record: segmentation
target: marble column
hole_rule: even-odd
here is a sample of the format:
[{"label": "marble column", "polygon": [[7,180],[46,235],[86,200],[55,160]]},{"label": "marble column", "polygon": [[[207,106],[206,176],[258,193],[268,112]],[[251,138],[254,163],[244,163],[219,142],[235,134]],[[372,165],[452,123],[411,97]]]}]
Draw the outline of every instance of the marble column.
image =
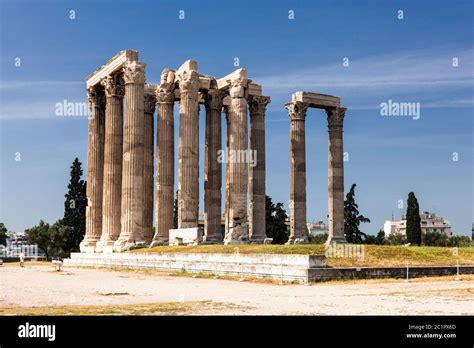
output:
[{"label": "marble column", "polygon": [[250,148],[252,156],[254,162],[249,164],[249,238],[251,243],[262,243],[266,237],[266,215],[265,211],[266,201],[266,185],[265,181],[266,173],[265,150],[265,114],[266,106],[270,101],[270,97],[260,96],[253,96],[249,98],[250,128]]},{"label": "marble column", "polygon": [[222,165],[219,159],[223,155],[219,156],[219,151],[222,151],[221,146],[221,122],[222,100],[225,95],[224,92],[214,89],[210,89],[204,96],[206,111],[205,148],[204,201],[204,237],[203,241],[207,243],[220,243],[223,239],[221,232],[221,209]]},{"label": "marble column", "polygon": [[124,72],[125,90],[125,118],[123,152],[122,189],[121,214],[122,212],[121,225],[121,232],[119,238],[114,245],[114,251],[124,251],[141,245],[145,245],[145,239],[143,233],[143,225],[144,202],[143,198],[144,186],[143,178],[144,162],[144,98],[145,64],[140,62],[130,61],[125,64],[123,71]]},{"label": "marble column", "polygon": [[346,243],[344,232],[344,173],[343,150],[343,120],[347,109],[342,107],[335,107],[326,109],[327,115],[329,137],[328,142],[328,196],[329,234],[327,243]]},{"label": "marble column", "polygon": [[248,125],[247,89],[249,80],[244,78],[232,80],[229,93],[230,97],[230,103],[228,107],[229,129],[229,152],[227,160],[229,163],[228,171],[229,177],[228,181],[229,189],[228,196],[229,200],[228,213],[228,231],[225,236],[224,240],[225,244],[233,244],[248,243],[247,210],[248,178],[248,162],[246,158],[248,147]]},{"label": "marble column", "polygon": [[228,159],[229,149],[230,129],[229,120],[229,109],[227,105],[223,107],[225,113],[226,127],[226,135],[225,170],[225,194],[224,217],[224,235],[227,235],[229,232],[229,200],[230,202],[229,195],[229,163]]},{"label": "marble column", "polygon": [[199,77],[197,71],[193,70],[185,70],[179,75],[180,102],[179,151],[178,176],[178,228],[189,228],[198,227],[199,191],[199,98],[198,94],[199,84]]},{"label": "marble column", "polygon": [[88,89],[89,116],[88,119],[88,155],[87,178],[87,198],[88,204],[86,208],[86,227],[85,236],[80,245],[81,252],[94,252],[101,235],[102,225],[102,207],[104,152],[105,120],[105,98],[103,90],[99,84]]},{"label": "marble column", "polygon": [[153,226],[153,214],[154,180],[154,117],[156,97],[155,96],[155,92],[150,85],[145,85],[144,108],[144,171],[143,175],[144,185],[144,197],[143,228],[143,235],[146,243],[149,244],[152,240],[154,235]]},{"label": "marble column", "polygon": [[173,112],[175,99],[174,90],[174,72],[164,70],[161,83],[157,90],[156,98],[157,100],[157,133],[156,156],[156,177],[155,200],[155,234],[151,246],[165,244],[169,242],[169,230],[173,228],[174,183],[174,116]]},{"label": "marble column", "polygon": [[307,242],[306,207],[306,168],[305,145],[305,125],[306,111],[309,105],[302,102],[291,102],[284,105],[289,112],[290,122],[290,235],[287,244],[293,244],[297,238]]},{"label": "marble column", "polygon": [[103,200],[102,223],[102,233],[100,241],[97,244],[96,252],[112,252],[114,243],[120,235],[121,226],[120,222],[121,214],[121,201],[122,167],[123,135],[123,108],[124,86],[123,79],[121,74],[115,74],[107,77],[101,81],[105,91],[106,101],[105,136],[104,163]]}]

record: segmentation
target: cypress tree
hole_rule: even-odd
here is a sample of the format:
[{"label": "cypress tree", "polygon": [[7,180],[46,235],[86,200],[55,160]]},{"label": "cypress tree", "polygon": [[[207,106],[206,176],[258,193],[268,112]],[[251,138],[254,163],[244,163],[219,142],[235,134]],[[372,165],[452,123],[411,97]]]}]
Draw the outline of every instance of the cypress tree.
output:
[{"label": "cypress tree", "polygon": [[61,222],[64,225],[70,227],[66,243],[65,250],[72,251],[79,251],[79,245],[85,234],[85,224],[87,200],[86,189],[86,182],[80,178],[83,176],[82,164],[76,157],[71,166],[70,179],[68,186],[68,191],[65,195],[64,210],[64,216]]},{"label": "cypress tree", "polygon": [[406,221],[406,235],[408,243],[412,245],[421,245],[421,220],[419,210],[419,205],[416,197],[414,193],[410,192],[408,196],[407,204]]}]

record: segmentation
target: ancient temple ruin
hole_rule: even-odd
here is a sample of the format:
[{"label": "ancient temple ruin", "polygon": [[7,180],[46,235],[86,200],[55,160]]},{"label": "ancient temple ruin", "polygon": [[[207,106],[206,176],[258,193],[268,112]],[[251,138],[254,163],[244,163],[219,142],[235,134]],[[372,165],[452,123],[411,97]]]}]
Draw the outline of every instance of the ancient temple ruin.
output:
[{"label": "ancient temple ruin", "polygon": [[[121,252],[135,247],[168,244],[173,224],[174,186],[177,177],[178,195],[178,229],[198,231],[199,199],[199,105],[204,105],[206,112],[204,167],[204,228],[202,241],[206,243],[263,243],[265,236],[265,111],[271,97],[262,95],[262,88],[250,80],[245,69],[239,69],[220,79],[200,73],[196,61],[188,60],[177,69],[163,69],[160,84],[145,83],[145,64],[138,59],[138,51],[125,50],[120,52],[86,79],[89,105],[86,234],[81,244],[81,252]],[[342,135],[342,124],[345,108],[341,108],[337,97],[298,92],[285,107],[289,110],[291,123],[291,152],[290,243],[304,242],[306,234],[306,190],[304,122],[307,107],[324,108],[328,114],[329,132],[329,214],[330,240],[344,242]],[[227,124],[226,153],[256,152],[256,164],[251,166],[246,161],[225,160],[224,198],[225,234],[221,235],[222,167],[218,154],[222,147],[222,111]],[[179,140],[174,140],[174,105],[179,102]],[[175,146],[178,146],[178,173],[175,173]],[[154,162],[156,158],[156,173],[154,182]]]}]

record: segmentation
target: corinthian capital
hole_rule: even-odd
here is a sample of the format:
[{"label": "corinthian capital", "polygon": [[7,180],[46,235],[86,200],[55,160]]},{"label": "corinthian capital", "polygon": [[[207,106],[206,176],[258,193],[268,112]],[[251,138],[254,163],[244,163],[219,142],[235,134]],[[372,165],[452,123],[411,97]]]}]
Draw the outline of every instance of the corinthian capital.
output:
[{"label": "corinthian capital", "polygon": [[341,107],[332,107],[334,108],[330,108],[326,109],[328,125],[328,127],[342,127],[345,114],[347,108]]},{"label": "corinthian capital", "polygon": [[155,110],[156,102],[156,95],[157,85],[151,84],[145,84],[144,89],[144,113],[153,115]]},{"label": "corinthian capital", "polygon": [[87,90],[87,94],[88,100],[90,107],[105,107],[105,96],[103,91],[98,84],[94,86],[90,87]]},{"label": "corinthian capital", "polygon": [[242,98],[246,97],[247,89],[248,85],[250,81],[249,79],[244,77],[242,77],[232,80],[227,80],[230,84],[229,94],[231,98]]},{"label": "corinthian capital", "polygon": [[209,90],[204,93],[203,94],[203,98],[204,96],[206,110],[216,110],[221,111],[223,104],[223,98],[227,95],[225,91],[214,89],[209,89]]},{"label": "corinthian capital", "polygon": [[285,104],[285,108],[288,110],[289,114],[290,120],[303,120],[304,122],[306,115],[306,110],[308,109],[309,105],[308,103],[300,102],[301,101],[298,101],[294,102],[290,102]]},{"label": "corinthian capital", "polygon": [[130,83],[139,84],[144,84],[145,80],[145,63],[134,61],[129,61],[125,63],[123,70],[123,77],[126,85],[127,84],[132,84]]},{"label": "corinthian capital", "polygon": [[183,70],[179,75],[179,87],[181,91],[181,92],[196,93],[197,95],[199,88],[199,76],[196,70]]},{"label": "corinthian capital", "polygon": [[114,75],[110,75],[105,78],[101,80],[101,85],[104,86],[104,89],[106,97],[110,97],[114,96],[119,97],[123,97],[125,92],[124,87],[124,83],[123,78],[120,74],[116,74]]},{"label": "corinthian capital", "polygon": [[271,101],[270,97],[266,96],[249,96],[248,100],[250,115],[256,114],[260,114],[264,115],[265,113],[266,107]]}]

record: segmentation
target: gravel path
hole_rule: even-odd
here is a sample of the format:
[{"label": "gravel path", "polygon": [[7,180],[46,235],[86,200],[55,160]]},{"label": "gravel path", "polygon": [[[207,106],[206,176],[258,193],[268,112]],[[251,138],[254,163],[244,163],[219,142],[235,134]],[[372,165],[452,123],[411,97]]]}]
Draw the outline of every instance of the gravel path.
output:
[{"label": "gravel path", "polygon": [[244,314],[295,315],[300,314],[323,315],[393,314],[430,315],[474,315],[474,280],[457,281],[451,280],[406,283],[402,280],[395,282],[388,282],[340,284],[335,283],[311,285],[282,285],[225,280],[170,276],[98,269],[67,268],[64,272],[54,272],[50,266],[28,266],[24,268],[5,266],[0,268],[0,306],[28,306],[98,305],[166,302],[209,301],[231,304],[220,309],[208,309],[193,314]]}]

